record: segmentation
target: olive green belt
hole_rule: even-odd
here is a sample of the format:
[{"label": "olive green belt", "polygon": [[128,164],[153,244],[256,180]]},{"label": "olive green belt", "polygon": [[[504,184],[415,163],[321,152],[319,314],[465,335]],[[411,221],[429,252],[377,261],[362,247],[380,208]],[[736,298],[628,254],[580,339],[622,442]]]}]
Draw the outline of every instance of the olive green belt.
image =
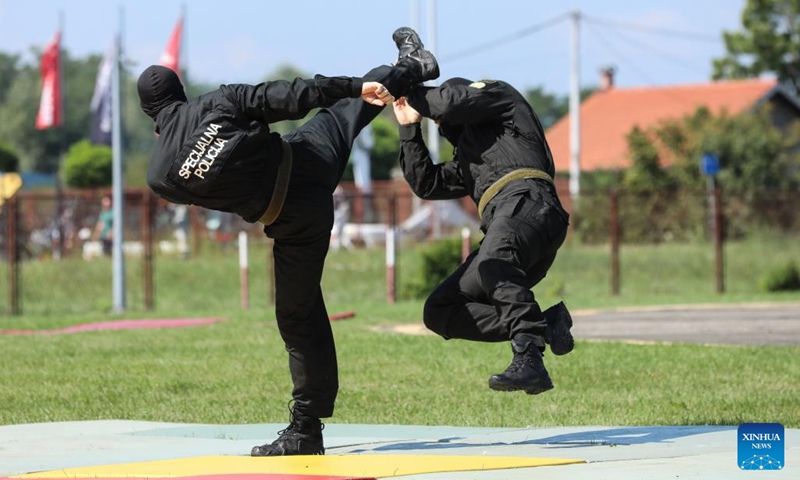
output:
[{"label": "olive green belt", "polygon": [[267,225],[272,224],[278,217],[281,213],[288,190],[292,167],[293,157],[291,147],[288,142],[282,140],[282,157],[279,165],[274,188],[268,207],[258,222]]},{"label": "olive green belt", "polygon": [[505,175],[492,184],[484,193],[479,201],[478,210],[479,218],[482,218],[482,214],[486,206],[507,184],[515,180],[533,178],[546,180],[553,184],[555,184],[551,176],[545,172],[537,169],[530,169],[527,168],[515,170]]}]

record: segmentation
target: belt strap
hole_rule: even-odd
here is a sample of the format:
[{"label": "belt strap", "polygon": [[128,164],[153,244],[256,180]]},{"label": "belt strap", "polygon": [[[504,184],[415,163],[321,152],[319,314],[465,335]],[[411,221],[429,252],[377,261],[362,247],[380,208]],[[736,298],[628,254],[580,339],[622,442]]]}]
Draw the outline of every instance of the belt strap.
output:
[{"label": "belt strap", "polygon": [[273,223],[281,213],[288,190],[289,183],[292,167],[293,157],[291,147],[288,142],[282,140],[282,157],[279,165],[274,188],[270,202],[265,212],[258,221],[265,225],[269,225]]},{"label": "belt strap", "polygon": [[509,183],[515,180],[521,179],[534,178],[546,180],[553,184],[555,184],[551,176],[545,172],[537,169],[530,169],[527,168],[515,170],[505,175],[492,184],[484,193],[479,201],[478,210],[479,218],[482,218],[482,213],[490,201]]}]

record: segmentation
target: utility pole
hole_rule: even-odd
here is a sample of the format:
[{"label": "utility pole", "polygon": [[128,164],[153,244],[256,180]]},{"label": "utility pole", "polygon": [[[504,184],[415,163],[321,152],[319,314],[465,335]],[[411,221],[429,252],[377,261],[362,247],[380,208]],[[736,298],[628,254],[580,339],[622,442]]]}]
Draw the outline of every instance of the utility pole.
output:
[{"label": "utility pole", "polygon": [[120,22],[119,31],[115,44],[115,55],[112,72],[112,150],[113,230],[112,260],[113,264],[112,280],[113,294],[113,308],[116,313],[123,313],[126,308],[125,285],[125,265],[123,248],[124,232],[123,224],[124,218],[124,206],[125,202],[123,184],[122,143],[121,132],[121,94],[120,90],[121,78],[120,70],[122,33],[124,20],[124,10],[120,6]]},{"label": "utility pole", "polygon": [[[440,163],[438,126],[432,119],[426,119],[428,135],[427,143],[429,148],[431,159],[434,164]],[[428,6],[428,37],[427,41],[428,45],[428,49],[432,54],[436,55],[436,11],[435,0],[428,0],[427,4]],[[437,86],[438,80],[431,80],[429,83],[430,86]]]},{"label": "utility pole", "polygon": [[570,81],[569,109],[570,111],[570,165],[569,188],[572,197],[577,197],[580,192],[580,151],[581,147],[580,136],[580,28],[579,24],[581,14],[579,10],[574,10],[571,15],[572,22],[571,35],[571,58]]}]

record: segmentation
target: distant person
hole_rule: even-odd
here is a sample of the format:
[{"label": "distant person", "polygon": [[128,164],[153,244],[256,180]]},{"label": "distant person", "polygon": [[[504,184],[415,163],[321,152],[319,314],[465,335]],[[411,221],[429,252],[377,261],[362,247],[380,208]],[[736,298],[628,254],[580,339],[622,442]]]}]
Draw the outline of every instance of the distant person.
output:
[{"label": "distant person", "polygon": [[[279,330],[288,353],[293,386],[290,424],[273,443],[254,447],[251,456],[324,454],[321,419],[332,416],[338,389],[338,370],[334,341],[320,285],[333,225],[333,194],[348,161],[355,138],[394,98],[439,75],[437,62],[412,32],[394,37],[400,52],[396,65],[374,68],[362,78],[316,76],[312,79],[280,80],[253,85],[239,84],[227,85],[188,101],[176,72],[160,66],[150,66],[139,76],[138,91],[143,111],[154,120],[158,139],[147,177],[148,185],[163,198],[174,203],[199,205],[208,209],[236,213],[247,222],[263,224],[266,235],[274,240],[274,259],[276,283],[276,313]],[[305,117],[314,108],[322,108],[311,120],[284,137],[270,131],[269,123]]]},{"label": "distant person", "polygon": [[[569,216],[560,203],[553,180],[554,163],[539,119],[522,95],[508,83],[494,80],[476,82],[454,77],[440,86],[416,89],[394,103],[394,111],[400,126],[400,163],[405,177],[417,196],[430,200],[452,199],[470,196],[476,203],[484,237],[479,248],[471,253],[462,265],[431,293],[424,306],[424,322],[428,328],[446,339],[456,338],[484,342],[511,342],[513,357],[507,370],[488,379],[490,389],[538,394],[554,388],[543,361],[546,342],[557,356],[573,350],[574,342],[570,331],[572,320],[563,302],[543,313],[531,289],[545,277],[566,237]],[[437,121],[441,134],[456,148],[453,161],[434,165],[423,138],[420,123],[423,116]]]},{"label": "distant person", "polygon": [[102,251],[104,255],[109,256],[112,254],[113,237],[113,224],[114,216],[112,208],[112,200],[111,196],[106,195],[101,198],[101,209],[95,226],[94,237],[99,239],[102,245]]},{"label": "distant person", "polygon": [[187,205],[180,204],[174,206],[171,222],[174,228],[173,234],[176,240],[176,247],[179,254],[182,258],[188,258],[189,254],[188,233],[189,235],[189,214]]}]

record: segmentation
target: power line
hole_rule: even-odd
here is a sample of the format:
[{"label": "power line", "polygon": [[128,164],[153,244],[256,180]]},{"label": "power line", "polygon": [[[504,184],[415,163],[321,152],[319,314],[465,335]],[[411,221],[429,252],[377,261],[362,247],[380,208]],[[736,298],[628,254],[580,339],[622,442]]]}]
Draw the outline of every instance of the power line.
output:
[{"label": "power line", "polygon": [[445,62],[454,61],[481,53],[485,51],[536,33],[559,23],[569,18],[570,13],[563,13],[540,23],[531,26],[509,35],[496,40],[462,50],[458,52],[442,57],[440,61]]},{"label": "power line", "polygon": [[605,19],[583,14],[582,18],[589,22],[605,26],[639,31],[644,33],[648,33],[676,38],[681,38],[687,40],[701,41],[718,43],[724,40],[719,36],[715,36],[697,32],[682,31],[652,27],[635,23],[623,22]]},{"label": "power line", "polygon": [[673,55],[666,53],[640,41],[638,41],[616,30],[611,30],[611,32],[635,47],[648,53],[668,60],[694,73],[698,73],[702,75],[706,75],[707,71],[702,71],[697,67],[686,62],[682,59]]},{"label": "power line", "polygon": [[[591,31],[609,51],[623,61],[646,80],[651,86],[655,86],[658,84],[655,79],[648,74],[645,70],[639,67],[636,63],[632,61],[613,46],[611,42],[606,38],[595,30],[595,26],[587,25],[587,31]],[[691,103],[687,98],[680,96],[669,90],[663,90],[663,93],[682,103]]]}]

